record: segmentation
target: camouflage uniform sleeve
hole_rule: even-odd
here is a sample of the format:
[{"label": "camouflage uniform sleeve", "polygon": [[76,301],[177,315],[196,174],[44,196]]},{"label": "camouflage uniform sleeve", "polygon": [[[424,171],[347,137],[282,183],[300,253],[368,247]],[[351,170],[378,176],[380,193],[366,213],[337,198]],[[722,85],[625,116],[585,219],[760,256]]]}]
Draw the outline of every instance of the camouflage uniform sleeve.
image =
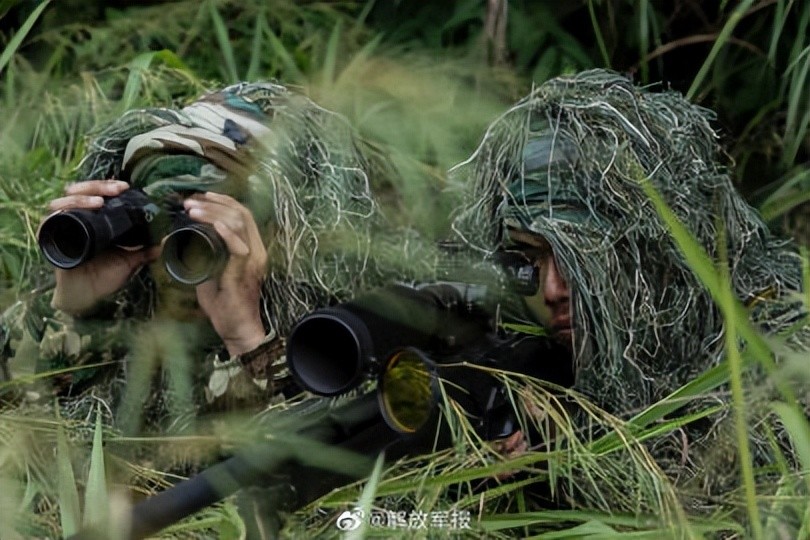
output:
[{"label": "camouflage uniform sleeve", "polygon": [[127,353],[128,342],[126,337],[132,328],[134,305],[127,301],[134,283],[99,303],[93,311],[80,317],[74,317],[51,307],[52,285],[41,288],[21,297],[0,316],[0,395],[4,389],[19,397],[24,394],[28,400],[50,395],[63,395],[69,391],[72,395],[91,384],[120,365]]},{"label": "camouflage uniform sleeve", "polygon": [[241,355],[224,358],[222,353],[210,355],[213,368],[204,391],[207,407],[214,409],[230,409],[237,405],[248,405],[252,403],[262,407],[282,401],[297,391],[286,366],[285,349],[285,340],[271,329],[261,344],[255,349]]}]

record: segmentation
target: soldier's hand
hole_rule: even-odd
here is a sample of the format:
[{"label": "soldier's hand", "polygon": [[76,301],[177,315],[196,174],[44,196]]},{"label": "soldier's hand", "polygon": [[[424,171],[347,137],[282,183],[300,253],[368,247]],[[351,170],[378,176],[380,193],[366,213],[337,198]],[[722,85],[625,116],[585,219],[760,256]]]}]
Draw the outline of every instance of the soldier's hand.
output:
[{"label": "soldier's hand", "polygon": [[254,349],[264,340],[265,333],[260,314],[261,287],[265,275],[268,254],[255,221],[249,210],[230,196],[212,192],[192,195],[183,202],[190,217],[196,221],[212,225],[223,239],[229,251],[228,263],[219,277],[202,283],[196,287],[198,303],[223,341],[230,355],[242,354]]},{"label": "soldier's hand", "polygon": [[[115,248],[107,250],[75,268],[67,270],[55,268],[56,285],[52,302],[53,307],[72,314],[79,314],[93,307],[99,300],[117,291],[144,265],[156,260],[160,253],[160,246],[132,251]],[[54,212],[75,209],[97,209],[102,207],[105,197],[117,196],[129,187],[126,182],[114,180],[88,180],[69,185],[65,191],[65,195],[50,202],[49,209]]]},{"label": "soldier's hand", "polygon": [[[492,448],[503,457],[508,459],[518,457],[524,454],[529,450],[528,443],[522,431],[518,430],[508,437],[491,442]],[[517,471],[506,471],[496,475],[497,479],[502,481],[511,478]]]}]

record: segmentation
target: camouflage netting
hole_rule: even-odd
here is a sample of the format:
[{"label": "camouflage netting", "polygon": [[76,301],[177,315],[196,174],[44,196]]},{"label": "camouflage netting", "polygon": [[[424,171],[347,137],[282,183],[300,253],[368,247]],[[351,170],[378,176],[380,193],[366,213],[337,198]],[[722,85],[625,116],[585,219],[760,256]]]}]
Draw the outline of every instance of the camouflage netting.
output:
[{"label": "camouflage netting", "polygon": [[[688,265],[641,185],[647,179],[710,255],[719,260],[718,227],[725,231],[734,293],[750,310],[751,319],[770,334],[803,322],[805,315],[798,293],[801,288],[801,261],[792,244],[772,236],[756,212],[735,192],[712,126],[713,113],[690,103],[674,91],[655,93],[632,85],[627,79],[608,71],[595,70],[555,79],[540,86],[491,124],[476,152],[452,172],[458,181],[468,182],[466,203],[456,217],[453,228],[468,246],[489,253],[506,242],[509,228],[541,234],[552,246],[560,270],[570,287],[576,379],[574,388],[607,412],[627,419],[724,360],[723,319],[711,296]],[[729,428],[731,414],[718,414],[671,438],[659,439],[648,445],[659,466],[682,485],[691,479],[695,494],[714,495],[736,486],[739,469]],[[766,396],[753,394],[761,403],[752,406],[751,435],[758,464],[773,462],[760,418],[768,414]],[[789,338],[796,350],[810,351],[810,327]],[[697,409],[709,403],[727,403],[728,397],[722,390],[704,400],[694,400],[688,405]],[[603,507],[603,502],[585,486],[576,497]],[[607,508],[621,508],[620,492]]]}]

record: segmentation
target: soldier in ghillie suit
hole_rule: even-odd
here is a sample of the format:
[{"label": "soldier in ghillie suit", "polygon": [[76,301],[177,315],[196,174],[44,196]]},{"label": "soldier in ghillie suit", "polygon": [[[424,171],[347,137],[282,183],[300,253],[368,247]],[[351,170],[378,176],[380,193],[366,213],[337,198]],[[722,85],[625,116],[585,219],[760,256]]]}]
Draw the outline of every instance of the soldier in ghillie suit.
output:
[{"label": "soldier in ghillie suit", "polygon": [[[328,302],[349,297],[355,290],[382,280],[382,273],[371,259],[373,231],[380,222],[378,209],[370,191],[370,165],[346,120],[278,84],[238,84],[209,94],[179,110],[159,108],[130,111],[95,135],[67,194],[51,203],[51,211],[100,207],[103,199],[137,187],[153,197],[175,197],[192,220],[213,225],[230,252],[222,275],[194,287],[176,284],[158,261],[160,247],[126,251],[115,248],[72,270],[57,270],[52,304],[56,311],[49,310],[50,293],[40,292],[29,302],[22,301],[8,309],[3,320],[1,367],[11,372],[35,362],[40,373],[64,370],[28,396],[51,392],[75,398],[64,402],[66,407],[79,407],[79,395],[93,394],[109,404],[120,402],[118,427],[135,432],[142,408],[151,428],[179,430],[200,407],[264,407],[283,391],[294,392],[283,364],[283,337],[301,315]],[[166,384],[155,390],[149,382],[161,366]]]},{"label": "soldier in ghillie suit", "polygon": [[[792,244],[771,234],[759,216],[735,191],[712,125],[713,113],[688,102],[679,94],[641,89],[616,73],[596,70],[550,80],[533,91],[491,124],[474,156],[454,169],[453,175],[466,184],[467,200],[455,220],[454,229],[468,246],[487,253],[505,247],[524,249],[543,271],[542,285],[536,297],[526,299],[527,316],[545,325],[554,337],[571,348],[575,378],[573,390],[613,418],[630,419],[725,360],[724,319],[709,290],[699,280],[652,201],[647,187],[654,189],[714,261],[727,260],[731,286],[737,299],[746,307],[751,322],[768,335],[779,336],[787,346],[779,349],[785,357],[810,350],[810,328],[801,296],[803,262]],[[740,456],[736,447],[728,387],[722,386],[670,408],[672,419],[718,406],[719,410],[644,441],[642,458],[622,463],[621,451],[599,458],[596,467],[616,459],[615,465],[594,475],[572,469],[559,473],[577,481],[559,482],[565,501],[577,507],[656,515],[667,496],[666,479],[675,487],[677,512],[744,506],[739,492]],[[747,391],[748,436],[759,479],[772,494],[779,454],[794,462],[786,434],[769,405],[775,396],[774,381],[752,368],[745,378],[753,384]],[[618,422],[599,422],[593,412],[571,410],[571,420],[581,441],[610,432]],[[633,476],[640,463],[662,473],[660,482]],[[636,496],[645,482],[659,500],[650,505]],[[633,432],[624,430],[625,443]]]}]

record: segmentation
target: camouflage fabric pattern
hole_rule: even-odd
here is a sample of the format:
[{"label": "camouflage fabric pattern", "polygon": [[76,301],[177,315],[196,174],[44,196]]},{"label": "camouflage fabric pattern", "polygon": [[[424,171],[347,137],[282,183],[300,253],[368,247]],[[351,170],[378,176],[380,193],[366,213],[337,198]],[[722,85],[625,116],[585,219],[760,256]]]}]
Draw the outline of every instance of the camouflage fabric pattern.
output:
[{"label": "camouflage fabric pattern", "polygon": [[[547,81],[492,123],[474,155],[451,172],[466,187],[466,202],[454,220],[454,230],[471,248],[488,253],[507,242],[508,228],[540,234],[551,244],[560,271],[570,288],[574,326],[573,347],[576,376],[574,388],[610,414],[627,419],[660,400],[724,359],[723,319],[710,294],[689,267],[641,185],[648,180],[712,258],[720,259],[719,229],[725,232],[732,285],[736,296],[749,307],[751,320],[770,335],[791,329],[788,351],[810,351],[810,331],[801,297],[801,260],[792,244],[771,234],[756,212],[734,190],[711,124],[713,113],[688,102],[676,92],[653,92],[637,87],[617,73],[594,70]],[[647,443],[649,450],[659,468],[696,498],[692,504],[713,508],[712,497],[737,487],[739,470],[731,427],[732,416],[728,410]],[[774,394],[771,384],[761,384],[751,396],[751,439],[758,464],[773,464],[769,432],[782,433],[767,405]],[[567,485],[576,502],[607,509],[637,511],[637,503],[617,492],[600,491],[591,480]],[[692,411],[728,401],[727,389],[688,403]],[[586,414],[578,418],[585,432],[594,428]]]}]

